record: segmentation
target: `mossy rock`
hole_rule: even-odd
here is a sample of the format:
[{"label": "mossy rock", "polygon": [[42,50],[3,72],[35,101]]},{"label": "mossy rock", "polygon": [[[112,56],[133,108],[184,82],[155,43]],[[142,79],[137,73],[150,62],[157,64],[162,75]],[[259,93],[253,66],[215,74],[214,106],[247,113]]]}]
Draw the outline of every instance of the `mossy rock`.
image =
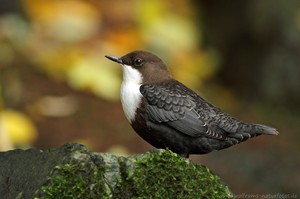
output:
[{"label": "mossy rock", "polygon": [[123,178],[119,182],[115,191],[115,198],[194,198],[233,198],[227,186],[221,183],[220,178],[210,172],[207,167],[198,165],[189,160],[178,155],[168,150],[158,150],[156,149],[144,154],[135,156],[125,159],[122,170],[121,170]]},{"label": "mossy rock", "polygon": [[[23,182],[18,183],[24,187],[19,187],[12,193],[8,194],[0,191],[0,194],[12,198],[91,198],[233,198],[233,197],[227,186],[222,183],[219,177],[211,173],[207,167],[201,166],[168,150],[161,150],[155,149],[143,154],[127,157],[121,157],[103,153],[93,153],[87,150],[84,146],[77,144],[68,144],[56,150],[50,150],[50,154],[54,151],[61,161],[56,161],[57,165],[46,166],[47,157],[42,159],[46,162],[32,162],[32,164],[41,167],[36,174],[30,172],[30,176],[23,175]],[[49,150],[34,154],[37,156],[44,156],[49,153]],[[25,183],[31,176],[33,186]],[[0,161],[5,160],[2,155],[6,155],[0,153]],[[41,172],[44,168],[50,169],[47,171]],[[0,184],[3,183],[0,176]],[[16,180],[22,181],[21,177]],[[15,180],[11,178],[11,183]],[[0,167],[0,175],[2,174]],[[23,169],[23,173],[27,171]]]}]

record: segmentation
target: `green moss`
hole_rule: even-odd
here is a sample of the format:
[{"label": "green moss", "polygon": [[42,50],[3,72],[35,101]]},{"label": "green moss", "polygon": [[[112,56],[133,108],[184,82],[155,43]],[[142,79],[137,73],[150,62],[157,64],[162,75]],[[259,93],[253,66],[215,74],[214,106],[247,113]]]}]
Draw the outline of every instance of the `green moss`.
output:
[{"label": "green moss", "polygon": [[219,178],[211,173],[208,168],[196,164],[188,160],[177,155],[169,150],[159,150],[159,153],[149,153],[140,158],[134,159],[135,164],[134,169],[129,167],[129,171],[127,168],[127,177],[118,187],[119,189],[116,193],[115,197],[118,198],[210,198],[208,199],[217,198],[234,198],[227,187],[221,183]]},{"label": "green moss", "polygon": [[154,150],[147,153],[126,158],[122,157],[118,157],[108,154],[100,154],[94,155],[101,161],[89,163],[83,156],[80,156],[84,163],[75,162],[58,166],[54,169],[46,184],[41,190],[42,194],[40,198],[48,199],[61,198],[131,198],[207,198],[211,199],[216,198],[233,198],[227,186],[223,185],[218,177],[212,174],[208,168],[196,164],[187,159],[177,155],[169,150]]},{"label": "green moss", "polygon": [[72,164],[67,164],[56,166],[51,175],[53,177],[49,177],[46,185],[41,188],[42,196],[40,199],[58,199],[56,198],[65,199],[70,198],[74,199],[91,198],[107,198],[109,195],[104,182],[104,168],[98,168],[91,164],[77,163],[70,163]]}]

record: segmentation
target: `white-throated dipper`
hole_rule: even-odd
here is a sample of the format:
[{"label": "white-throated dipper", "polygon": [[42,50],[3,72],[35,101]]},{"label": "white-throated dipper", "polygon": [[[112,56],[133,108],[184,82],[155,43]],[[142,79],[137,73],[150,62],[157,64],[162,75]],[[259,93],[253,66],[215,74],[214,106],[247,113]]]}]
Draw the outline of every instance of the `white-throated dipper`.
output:
[{"label": "white-throated dipper", "polygon": [[221,150],[244,141],[252,137],[264,134],[271,135],[275,135],[279,134],[276,129],[265,125],[257,124],[250,124],[234,118],[208,102],[186,86],[174,79],[172,77],[168,69],[161,59],[153,54],[145,51],[134,51],[122,57],[108,56],[104,56],[107,58],[122,65],[123,73],[123,80],[121,88],[121,101],[125,115],[133,128],[141,137],[152,145],[157,148],[167,148],[183,156],[187,157],[191,154],[205,154],[215,150]]}]

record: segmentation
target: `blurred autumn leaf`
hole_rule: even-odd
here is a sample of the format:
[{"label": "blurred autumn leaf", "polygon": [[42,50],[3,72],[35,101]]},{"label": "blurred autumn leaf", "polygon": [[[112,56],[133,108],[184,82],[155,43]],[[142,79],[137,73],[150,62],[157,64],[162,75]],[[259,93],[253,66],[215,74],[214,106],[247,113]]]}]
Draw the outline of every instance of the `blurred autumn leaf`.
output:
[{"label": "blurred autumn leaf", "polygon": [[119,98],[119,89],[121,82],[120,78],[116,75],[117,72],[113,67],[109,68],[111,64],[106,64],[101,61],[103,60],[95,60],[89,59],[87,60],[77,61],[74,67],[68,71],[68,81],[73,88],[85,90],[86,89],[90,90],[101,97],[112,100]]},{"label": "blurred autumn leaf", "polygon": [[0,145],[0,149],[7,150],[6,146],[7,147],[26,147],[31,145],[37,138],[37,130],[35,126],[32,122],[30,118],[24,114],[17,111],[11,110],[2,110],[0,113],[0,125],[1,133],[0,131],[1,138]]},{"label": "blurred autumn leaf", "polygon": [[49,1],[29,0],[23,0],[24,5],[27,13],[31,20],[32,24],[45,37],[49,37],[57,40],[61,42],[76,42],[84,40],[92,36],[96,33],[101,26],[101,12],[94,7],[90,4],[84,1],[67,1],[53,0]]}]

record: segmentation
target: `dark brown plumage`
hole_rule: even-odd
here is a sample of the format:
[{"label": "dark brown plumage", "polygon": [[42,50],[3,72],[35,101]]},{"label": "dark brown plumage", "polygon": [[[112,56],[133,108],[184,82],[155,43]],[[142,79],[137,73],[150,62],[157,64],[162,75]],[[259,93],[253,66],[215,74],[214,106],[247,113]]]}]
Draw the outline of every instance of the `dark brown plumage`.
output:
[{"label": "dark brown plumage", "polygon": [[106,57],[121,64],[123,68],[123,79],[121,97],[123,108],[127,118],[136,132],[149,143],[158,148],[168,148],[173,151],[184,156],[191,154],[204,154],[216,150],[220,150],[247,140],[249,138],[263,134],[276,135],[279,133],[273,128],[265,125],[245,123],[234,118],[208,102],[198,95],[193,91],[181,83],[173,79],[164,63],[156,56],[148,52],[142,51],[134,51],[120,58],[111,56]]}]

